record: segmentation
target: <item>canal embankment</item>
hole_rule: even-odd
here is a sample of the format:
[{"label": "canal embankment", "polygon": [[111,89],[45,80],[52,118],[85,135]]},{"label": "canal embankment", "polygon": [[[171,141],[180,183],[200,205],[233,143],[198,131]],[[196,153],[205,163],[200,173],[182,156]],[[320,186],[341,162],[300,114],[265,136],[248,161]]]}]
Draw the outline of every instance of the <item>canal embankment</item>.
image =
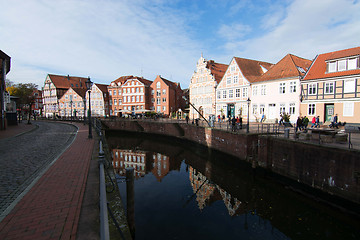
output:
[{"label": "canal embankment", "polygon": [[333,201],[343,207],[348,208],[359,216],[360,212],[360,194],[359,187],[360,157],[360,151],[352,149],[337,148],[332,145],[320,145],[301,142],[290,139],[279,138],[272,135],[253,133],[234,133],[218,129],[208,128],[182,123],[124,120],[120,119],[115,121],[103,121],[104,126],[109,130],[116,130],[132,132],[140,132],[171,137],[197,143],[205,146],[234,156],[241,161],[247,162],[260,171],[273,176],[279,176],[279,178],[297,185],[314,194],[319,193],[323,199]]}]

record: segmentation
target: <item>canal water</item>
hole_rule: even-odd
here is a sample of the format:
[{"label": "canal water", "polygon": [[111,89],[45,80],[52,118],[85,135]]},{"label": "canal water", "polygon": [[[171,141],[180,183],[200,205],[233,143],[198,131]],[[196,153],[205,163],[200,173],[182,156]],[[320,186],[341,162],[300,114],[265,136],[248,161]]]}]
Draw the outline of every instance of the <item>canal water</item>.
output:
[{"label": "canal water", "polygon": [[[360,220],[336,209],[293,191],[286,186],[255,172],[248,164],[236,158],[195,144],[157,136],[156,138],[138,134],[129,134],[109,132],[107,136],[107,141],[111,151],[114,168],[118,177],[125,176],[125,168],[131,167],[135,168],[134,197],[134,233],[135,239],[265,239],[360,239]],[[119,181],[118,185],[123,203],[126,208],[126,185],[125,181]]]}]

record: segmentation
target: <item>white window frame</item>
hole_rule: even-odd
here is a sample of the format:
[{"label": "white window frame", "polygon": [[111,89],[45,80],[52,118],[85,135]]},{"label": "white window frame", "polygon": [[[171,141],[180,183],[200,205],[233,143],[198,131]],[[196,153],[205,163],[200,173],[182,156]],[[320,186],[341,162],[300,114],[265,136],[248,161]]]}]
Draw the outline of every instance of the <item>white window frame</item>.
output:
[{"label": "white window frame", "polygon": [[261,95],[264,95],[262,96],[266,95],[266,85],[261,85]]},{"label": "white window frame", "polygon": [[335,61],[331,61],[333,62],[329,62],[328,65],[328,72],[330,73],[338,71],[337,70],[337,62]]},{"label": "white window frame", "polygon": [[343,71],[347,70],[347,60],[345,59],[343,60],[339,60],[337,66],[338,64],[338,71]]},{"label": "white window frame", "polygon": [[324,94],[333,94],[334,92],[334,82],[328,82],[324,83]]},{"label": "white window frame", "polygon": [[227,97],[227,91],[225,90],[223,90],[223,99],[226,99]]},{"label": "white window frame", "polygon": [[239,81],[238,75],[235,75],[234,78],[233,82],[236,83],[240,82]]},{"label": "white window frame", "polygon": [[294,103],[289,103],[289,114],[291,115],[295,114],[296,108],[296,104]]},{"label": "white window frame", "polygon": [[308,95],[316,95],[317,91],[317,83],[309,83],[308,86]]},{"label": "white window frame", "polygon": [[358,68],[357,64],[358,60],[358,58],[351,58],[349,59],[348,60],[347,69],[349,70],[353,70]]},{"label": "white window frame", "polygon": [[316,115],[316,105],[313,103],[309,104],[308,105],[308,111],[307,111],[309,116],[313,116]]},{"label": "white window frame", "polygon": [[295,93],[296,91],[296,81],[291,81],[289,85],[290,85],[290,91],[288,92],[292,93]]},{"label": "white window frame", "polygon": [[233,98],[233,89],[230,89],[229,92],[229,98]]},{"label": "white window frame", "polygon": [[226,79],[226,83],[229,84],[231,84],[231,77],[227,77]]},{"label": "white window frame", "polygon": [[239,88],[237,88],[235,92],[235,97],[238,98],[241,96],[241,89]]},{"label": "white window frame", "polygon": [[348,117],[353,117],[354,115],[354,102],[344,102],[343,105],[343,116]]},{"label": "white window frame", "polygon": [[344,80],[344,93],[351,93],[355,92],[355,79],[352,79],[348,80]]},{"label": "white window frame", "polygon": [[248,96],[248,88],[243,88],[242,90],[242,94],[243,98],[247,98]]},{"label": "white window frame", "polygon": [[253,96],[257,96],[258,90],[258,86],[253,86],[252,90],[252,94]]},{"label": "white window frame", "polygon": [[285,92],[286,84],[284,83],[279,83],[279,93],[281,94],[285,94],[286,90]]}]

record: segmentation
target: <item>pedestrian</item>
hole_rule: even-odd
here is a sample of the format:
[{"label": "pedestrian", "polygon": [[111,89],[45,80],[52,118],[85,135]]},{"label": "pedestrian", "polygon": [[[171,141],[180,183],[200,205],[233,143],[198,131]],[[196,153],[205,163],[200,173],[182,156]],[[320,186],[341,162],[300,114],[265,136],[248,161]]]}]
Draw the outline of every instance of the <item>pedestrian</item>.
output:
[{"label": "pedestrian", "polygon": [[302,118],[301,120],[300,116],[298,116],[296,124],[296,133],[297,131],[302,129]]},{"label": "pedestrian", "polygon": [[[234,115],[233,118],[231,120],[232,127],[232,131],[235,132],[236,128],[235,130],[236,122],[235,116]],[[230,121],[230,118],[229,119]]]},{"label": "pedestrian", "polygon": [[282,113],[281,115],[280,113],[280,118],[279,125],[280,127],[283,123],[284,119],[282,118],[284,118]]},{"label": "pedestrian", "polygon": [[338,114],[334,114],[336,115],[332,118],[332,124],[331,122],[332,127],[336,128],[335,127],[338,129]]},{"label": "pedestrian", "polygon": [[219,114],[218,117],[218,122],[221,122],[221,118]]},{"label": "pedestrian", "polygon": [[225,115],[223,113],[222,117],[222,121],[225,122]]},{"label": "pedestrian", "polygon": [[189,122],[189,116],[187,114],[185,118],[186,120],[187,125]]},{"label": "pedestrian", "polygon": [[309,124],[309,118],[308,120],[307,116],[304,116],[303,120],[302,125],[305,131],[306,129],[307,131],[308,122]]},{"label": "pedestrian", "polygon": [[262,117],[260,121],[261,123],[265,120],[265,116],[263,112]]},{"label": "pedestrian", "polygon": [[239,129],[240,129],[240,120],[238,116],[236,118],[236,128]]},{"label": "pedestrian", "polygon": [[311,128],[316,127],[316,117],[314,116],[313,115]]},{"label": "pedestrian", "polygon": [[316,119],[316,123],[315,128],[319,127],[320,128],[319,120],[319,116],[317,116]]}]

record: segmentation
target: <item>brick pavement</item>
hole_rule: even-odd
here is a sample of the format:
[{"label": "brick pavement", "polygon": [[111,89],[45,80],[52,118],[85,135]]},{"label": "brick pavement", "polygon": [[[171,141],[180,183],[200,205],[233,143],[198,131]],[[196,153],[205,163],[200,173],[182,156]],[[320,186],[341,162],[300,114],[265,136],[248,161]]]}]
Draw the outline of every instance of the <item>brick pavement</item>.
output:
[{"label": "brick pavement", "polygon": [[75,124],[79,129],[75,140],[72,144],[57,160],[38,181],[31,189],[18,203],[15,207],[3,220],[0,224],[0,239],[4,240],[17,239],[75,239],[78,227],[79,218],[87,177],[90,162],[94,145],[94,139],[87,139],[88,133],[86,126],[79,124]]},{"label": "brick pavement", "polygon": [[0,130],[0,139],[11,137],[22,134],[23,133],[28,132],[36,128],[36,125],[32,124],[27,124],[27,121],[23,121],[20,123],[17,124],[19,125],[10,126],[6,126],[8,127],[4,130]]}]

